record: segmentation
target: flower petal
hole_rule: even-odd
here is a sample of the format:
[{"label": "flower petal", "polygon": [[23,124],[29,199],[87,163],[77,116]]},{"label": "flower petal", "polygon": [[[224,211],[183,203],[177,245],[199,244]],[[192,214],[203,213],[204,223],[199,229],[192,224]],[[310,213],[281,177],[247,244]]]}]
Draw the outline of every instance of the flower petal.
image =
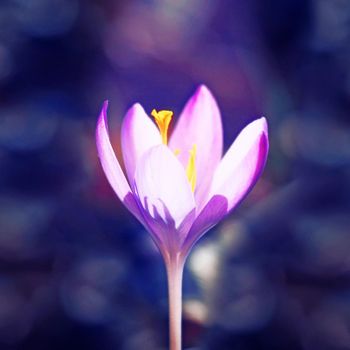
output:
[{"label": "flower petal", "polygon": [[243,129],[229,149],[220,163],[214,174],[209,198],[216,195],[221,195],[226,197],[228,201],[228,211],[234,208],[245,197],[255,184],[261,174],[266,162],[268,150],[268,140],[267,123],[265,118],[261,118],[251,123]]},{"label": "flower petal", "polygon": [[186,237],[181,250],[184,257],[186,257],[189,252],[191,248],[198,240],[201,237],[212,227],[220,221],[227,213],[227,204],[228,202],[226,197],[219,195],[214,195],[209,201],[202,210],[194,221],[190,230]]},{"label": "flower petal", "polygon": [[220,163],[214,175],[209,198],[211,198],[206,204],[195,220],[190,230],[182,247],[182,254],[186,256],[196,241],[215,225],[231,210],[240,202],[253,186],[259,177],[262,171],[266,161],[268,150],[268,145],[267,124],[264,117],[251,123],[241,132]]},{"label": "flower petal", "polygon": [[[195,204],[193,195],[183,167],[176,157],[169,148],[163,145],[159,145],[152,148],[145,153],[138,162],[135,174],[135,191],[137,196],[144,211],[145,218],[149,223],[151,218],[158,227],[156,234],[167,235],[172,235],[177,234],[176,241],[178,242],[183,241],[194,219],[195,209]],[[155,225],[150,224],[154,231]]]},{"label": "flower petal", "polygon": [[181,114],[173,133],[170,138],[169,147],[173,150],[180,149],[178,157],[185,168],[189,157],[189,152],[195,143],[197,147],[196,165],[197,173],[197,183],[195,193],[196,202],[199,207],[208,194],[208,190],[214,171],[222,156],[223,138],[222,126],[220,112],[213,96],[206,86],[202,85],[196,90],[194,95],[190,98]]},{"label": "flower petal", "polygon": [[123,121],[121,132],[121,140],[124,162],[129,181],[129,183],[133,183],[135,173],[136,165],[141,156],[150,148],[161,143],[160,133],[155,125],[147,115],[141,105],[137,103],[132,106],[128,111]]},{"label": "flower petal", "polygon": [[134,198],[128,183],[116,157],[110,141],[108,131],[107,112],[108,102],[103,103],[103,107],[97,123],[96,132],[96,141],[98,153],[105,174],[112,188],[119,198],[132,213],[143,223],[143,220],[136,202]]}]

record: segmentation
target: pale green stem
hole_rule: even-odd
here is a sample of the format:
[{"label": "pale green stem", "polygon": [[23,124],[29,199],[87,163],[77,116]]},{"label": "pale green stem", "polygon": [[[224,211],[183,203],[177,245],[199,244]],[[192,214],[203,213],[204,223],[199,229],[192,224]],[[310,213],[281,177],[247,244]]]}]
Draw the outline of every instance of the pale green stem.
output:
[{"label": "pale green stem", "polygon": [[168,282],[169,310],[169,344],[170,342],[169,350],[181,350],[181,334],[182,312],[182,282],[184,263],[183,259],[179,256],[174,257],[166,261],[166,265]]}]

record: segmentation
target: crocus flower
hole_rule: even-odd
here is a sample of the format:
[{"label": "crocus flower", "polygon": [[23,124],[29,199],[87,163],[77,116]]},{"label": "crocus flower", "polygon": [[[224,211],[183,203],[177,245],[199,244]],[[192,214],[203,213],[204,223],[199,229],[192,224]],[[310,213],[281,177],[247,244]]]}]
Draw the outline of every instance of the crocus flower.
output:
[{"label": "crocus flower", "polygon": [[169,111],[152,111],[155,122],[147,115],[141,105],[136,103],[128,111],[123,121],[121,132],[122,153],[126,171],[125,175],[111,145],[108,133],[107,116],[107,102],[105,102],[97,125],[96,135],[98,152],[107,179],[119,198],[133,215],[141,222],[151,235],[164,259],[168,275],[170,315],[170,349],[175,350],[181,349],[181,286],[183,266],[190,249],[199,238],[239,204],[252,188],[261,174],[266,161],[268,150],[268,137],[266,118],[257,119],[244,128],[223,157],[223,133],[220,112],[216,102],[208,88],[202,85],[196,91],[186,104],[181,114],[172,134],[168,136],[168,129],[173,113]]}]

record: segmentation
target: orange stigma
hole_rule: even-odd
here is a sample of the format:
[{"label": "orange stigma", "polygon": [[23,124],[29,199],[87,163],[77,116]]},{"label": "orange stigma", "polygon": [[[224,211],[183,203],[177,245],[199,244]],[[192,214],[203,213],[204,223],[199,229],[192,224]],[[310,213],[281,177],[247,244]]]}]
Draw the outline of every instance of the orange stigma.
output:
[{"label": "orange stigma", "polygon": [[153,109],[151,113],[152,117],[153,116],[158,127],[160,132],[163,144],[167,145],[168,139],[168,128],[172,118],[173,114],[173,112],[168,110],[162,110],[158,112],[154,109]]}]

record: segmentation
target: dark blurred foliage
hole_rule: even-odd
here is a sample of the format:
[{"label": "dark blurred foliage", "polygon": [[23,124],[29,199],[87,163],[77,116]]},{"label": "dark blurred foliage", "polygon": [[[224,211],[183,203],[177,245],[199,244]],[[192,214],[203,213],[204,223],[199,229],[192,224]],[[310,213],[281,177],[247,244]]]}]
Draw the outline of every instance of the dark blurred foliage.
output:
[{"label": "dark blurred foliage", "polygon": [[0,5],[0,350],[57,350],[66,349],[103,350],[165,349],[167,342],[167,297],[165,271],[160,257],[147,233],[121,205],[107,183],[97,159],[94,136],[95,123],[103,100],[109,98],[112,135],[118,150],[120,122],[127,108],[137,100],[150,112],[152,108],[171,108],[178,116],[185,101],[200,83],[208,84],[222,109],[226,149],[242,127],[263,114],[269,120],[271,149],[267,166],[262,179],[240,208],[198,243],[188,261],[184,284],[184,347],[193,349],[278,350],[350,350],[350,2],[346,0],[199,0],[189,1],[167,0],[1,0]]}]

